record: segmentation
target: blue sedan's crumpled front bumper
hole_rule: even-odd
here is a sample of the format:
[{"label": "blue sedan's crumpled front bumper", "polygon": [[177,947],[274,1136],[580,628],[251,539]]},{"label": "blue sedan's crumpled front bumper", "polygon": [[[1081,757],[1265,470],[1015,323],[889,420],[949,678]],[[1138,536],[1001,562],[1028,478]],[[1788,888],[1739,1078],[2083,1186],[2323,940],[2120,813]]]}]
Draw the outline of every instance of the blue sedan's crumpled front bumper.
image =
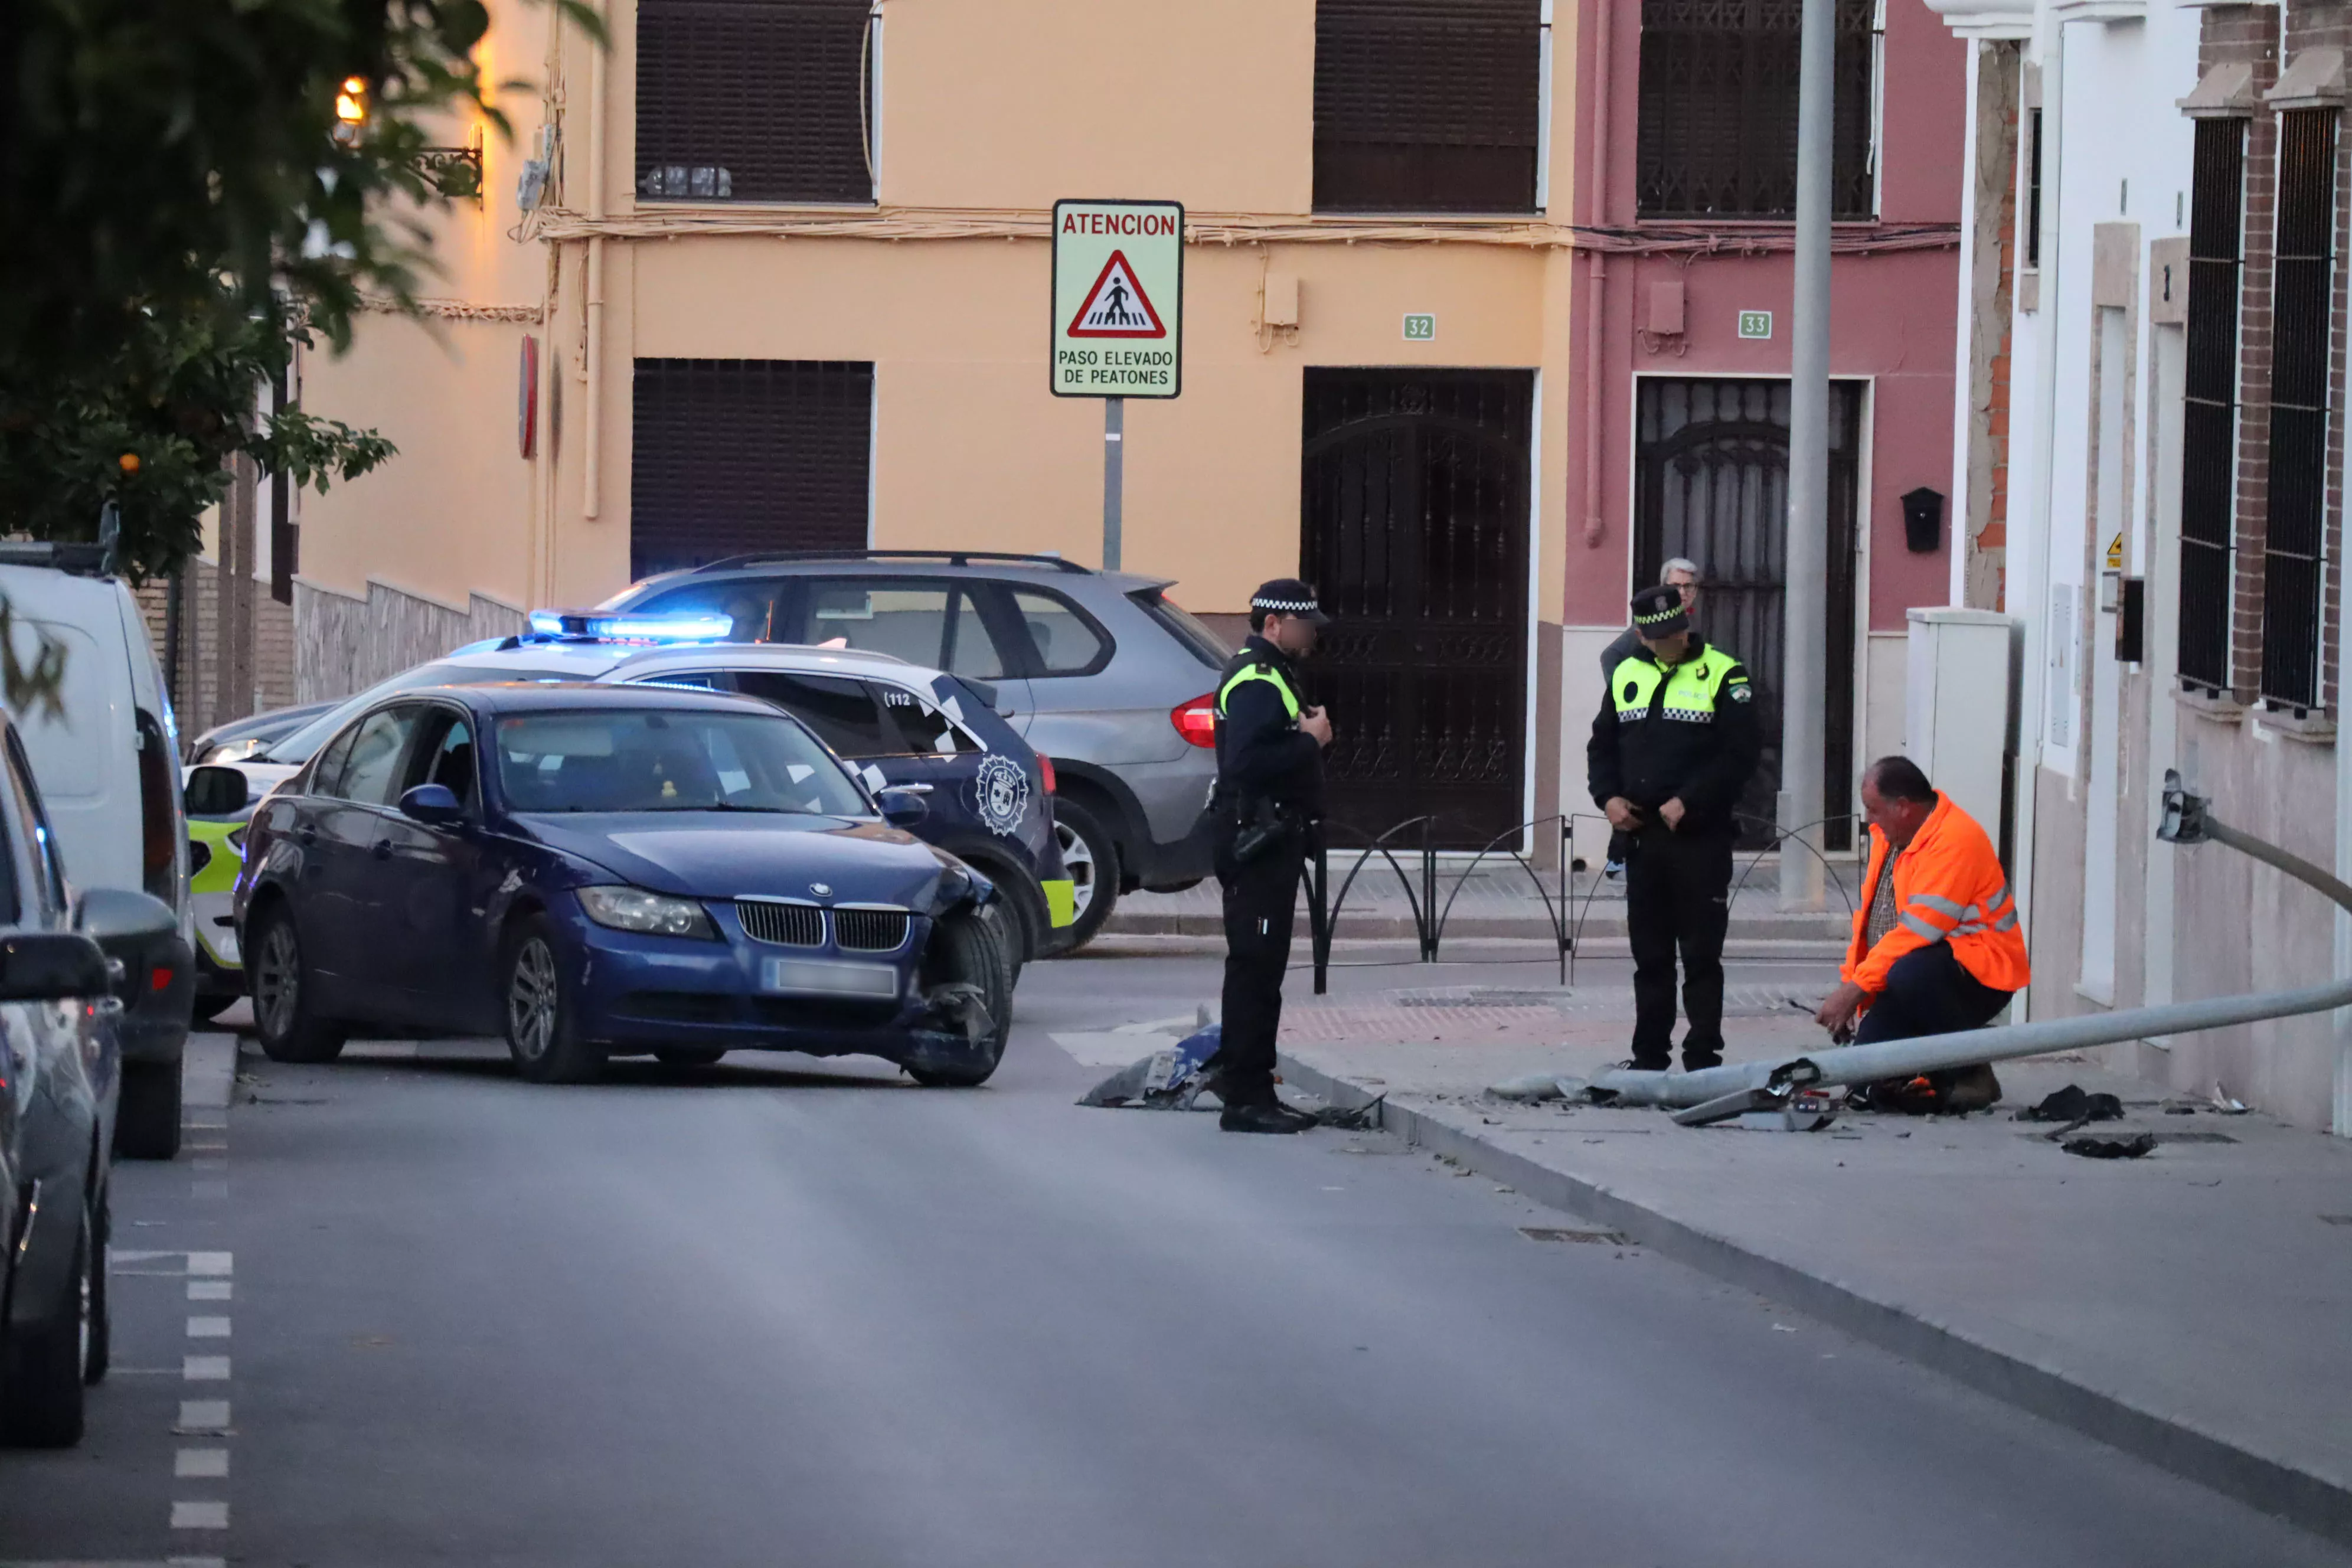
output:
[{"label": "blue sedan's crumpled front bumper", "polygon": [[623,1054],[664,1048],[789,1050],[814,1055],[868,1054],[918,1068],[946,1068],[982,1058],[985,1051],[921,986],[921,959],[934,922],[926,915],[909,915],[906,941],[890,952],[845,952],[832,940],[813,947],[753,941],[727,902],[704,903],[721,936],[719,941],[633,933],[596,925],[572,908],[567,921],[577,955],[577,1015],[583,1033]]}]

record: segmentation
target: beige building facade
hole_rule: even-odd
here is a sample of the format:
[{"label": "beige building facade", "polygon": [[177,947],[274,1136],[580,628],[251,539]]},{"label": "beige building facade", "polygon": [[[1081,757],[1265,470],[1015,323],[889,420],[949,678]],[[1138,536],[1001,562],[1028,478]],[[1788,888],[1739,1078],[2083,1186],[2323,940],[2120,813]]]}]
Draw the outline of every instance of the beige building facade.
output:
[{"label": "beige building facade", "polygon": [[[311,410],[383,430],[403,455],[367,479],[302,501],[296,607],[303,694],[329,696],[468,638],[510,630],[529,607],[601,601],[648,563],[649,515],[675,516],[683,487],[706,514],[742,510],[743,489],[784,487],[758,438],[696,449],[687,478],[643,405],[652,376],[753,363],[868,399],[862,440],[833,438],[805,510],[825,514],[824,544],[1053,552],[1091,565],[1102,553],[1104,408],[1047,392],[1048,213],[1061,196],[1179,200],[1187,213],[1182,396],[1125,407],[1124,568],[1176,580],[1171,597],[1208,616],[1241,615],[1257,581],[1300,571],[1307,387],[1319,370],[1504,371],[1520,389],[1503,446],[1519,474],[1507,504],[1483,496],[1481,525],[1513,535],[1507,624],[1517,736],[1517,821],[1559,809],[1557,698],[1542,672],[1557,666],[1565,525],[1565,426],[1542,412],[1570,374],[1570,240],[1561,226],[1572,118],[1550,90],[1549,5],[1499,4],[1478,48],[1504,50],[1517,100],[1500,111],[1524,210],[1468,214],[1318,212],[1318,5],[1207,0],[1179,7],[1063,0],[859,2],[855,30],[870,201],[753,200],[757,156],[669,166],[640,143],[656,135],[743,136],[704,111],[728,79],[730,6],[647,0],[611,6],[609,52],[540,5],[495,5],[488,74],[537,79],[544,94],[508,100],[515,140],[485,139],[483,196],[436,222],[441,276],[422,321],[372,315],[348,357],[309,356],[302,385]],[[716,429],[690,400],[658,422],[689,444]],[[518,206],[520,165],[552,151],[540,205]],[[1364,5],[1370,43],[1426,54]],[[810,158],[841,162],[839,122],[811,138]],[[1427,509],[1357,526],[1450,528]],[[787,515],[758,540],[810,544]],[[837,515],[862,488],[853,539]],[[796,10],[840,30],[823,4]],[[719,543],[758,544],[719,525]]]}]

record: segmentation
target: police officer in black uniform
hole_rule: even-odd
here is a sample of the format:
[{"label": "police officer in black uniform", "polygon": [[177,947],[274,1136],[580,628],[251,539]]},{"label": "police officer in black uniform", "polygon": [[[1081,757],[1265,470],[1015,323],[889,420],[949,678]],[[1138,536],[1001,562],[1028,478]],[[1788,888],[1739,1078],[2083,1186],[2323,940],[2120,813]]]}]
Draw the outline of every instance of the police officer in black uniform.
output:
[{"label": "police officer in black uniform", "polygon": [[1694,635],[1677,588],[1662,584],[1643,589],[1631,600],[1639,648],[1612,669],[1587,747],[1591,797],[1628,841],[1627,919],[1633,958],[1636,1016],[1631,1067],[1662,1071],[1671,1064],[1677,947],[1683,969],[1684,1066],[1691,1070],[1720,1064],[1723,964],[1735,837],[1734,806],[1759,761],[1762,740],[1749,677],[1738,661]]},{"label": "police officer in black uniform", "polygon": [[1223,974],[1222,1041],[1214,1060],[1225,1131],[1293,1133],[1313,1124],[1313,1118],[1281,1104],[1274,1087],[1276,1045],[1297,900],[1310,837],[1321,818],[1323,749],[1331,742],[1332,728],[1319,707],[1307,706],[1294,663],[1312,650],[1325,616],[1310,586],[1293,578],[1263,584],[1251,598],[1251,635],[1218,678],[1216,740],[1218,776],[1210,805],[1215,826],[1214,868],[1222,888],[1228,952]]}]

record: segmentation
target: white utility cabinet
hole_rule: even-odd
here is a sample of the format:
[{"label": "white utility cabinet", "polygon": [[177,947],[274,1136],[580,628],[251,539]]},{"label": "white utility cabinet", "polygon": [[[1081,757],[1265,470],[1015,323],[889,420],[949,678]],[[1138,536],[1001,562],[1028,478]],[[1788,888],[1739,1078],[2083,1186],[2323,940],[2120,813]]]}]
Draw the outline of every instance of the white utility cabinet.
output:
[{"label": "white utility cabinet", "polygon": [[1938,606],[1909,608],[1905,751],[1939,790],[1977,820],[1998,845],[2001,840],[2001,806],[2011,726],[2011,620],[1995,611]]}]

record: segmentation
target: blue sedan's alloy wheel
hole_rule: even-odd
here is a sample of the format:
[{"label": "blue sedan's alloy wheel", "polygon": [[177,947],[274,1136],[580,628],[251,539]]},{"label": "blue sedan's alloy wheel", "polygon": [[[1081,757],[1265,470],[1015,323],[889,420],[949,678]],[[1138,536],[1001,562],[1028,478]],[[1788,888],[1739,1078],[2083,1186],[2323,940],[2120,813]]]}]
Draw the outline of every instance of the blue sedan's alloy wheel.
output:
[{"label": "blue sedan's alloy wheel", "polygon": [[534,916],[521,927],[510,942],[505,973],[503,1008],[508,1043],[520,1076],[535,1082],[586,1082],[601,1075],[605,1054],[578,1037],[563,983],[561,959],[551,925],[544,916]]},{"label": "blue sedan's alloy wheel", "polygon": [[313,1015],[313,993],[291,914],[280,904],[263,910],[249,958],[255,1019],[262,1048],[272,1060],[293,1063],[323,1063],[336,1058],[347,1039],[343,1029]]}]

